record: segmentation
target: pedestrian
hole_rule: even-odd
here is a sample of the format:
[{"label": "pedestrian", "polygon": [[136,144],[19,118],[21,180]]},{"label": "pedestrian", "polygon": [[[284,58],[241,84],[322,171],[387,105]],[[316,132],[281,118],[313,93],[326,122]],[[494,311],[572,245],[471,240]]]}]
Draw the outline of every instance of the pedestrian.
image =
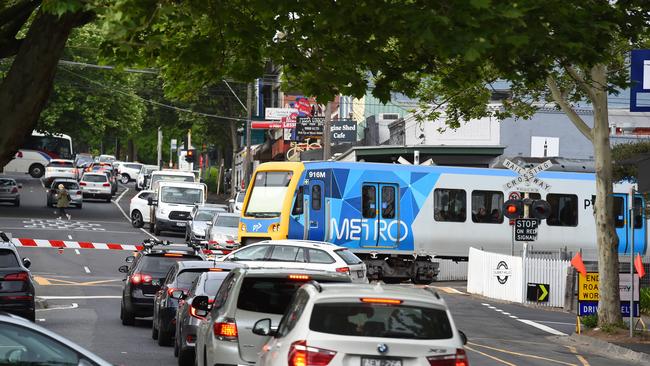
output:
[{"label": "pedestrian", "polygon": [[71,219],[71,215],[66,213],[65,208],[67,208],[71,200],[71,198],[68,192],[65,188],[63,184],[59,184],[57,194],[57,206],[59,215],[58,219],[61,220],[65,216],[69,220]]}]

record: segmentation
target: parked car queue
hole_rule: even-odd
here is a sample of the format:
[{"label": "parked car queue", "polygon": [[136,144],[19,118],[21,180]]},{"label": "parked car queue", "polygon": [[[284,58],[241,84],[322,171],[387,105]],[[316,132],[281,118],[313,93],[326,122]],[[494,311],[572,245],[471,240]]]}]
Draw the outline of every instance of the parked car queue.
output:
[{"label": "parked car queue", "polygon": [[[126,259],[127,264],[119,269],[126,274],[120,314],[122,325],[133,325],[136,317],[153,317],[152,337],[161,346],[172,346],[179,365],[326,365],[351,364],[366,366],[450,365],[465,366],[470,365],[464,348],[467,338],[456,326],[444,300],[433,288],[398,285],[369,284],[365,276],[360,281],[354,265],[365,266],[353,253],[332,244],[295,240],[271,241],[256,243],[257,248],[243,247],[218,260],[206,260],[200,245],[181,245],[148,240],[142,251]],[[330,267],[310,262],[312,250],[322,252],[312,256],[316,258],[332,257]],[[340,270],[341,263],[348,265],[348,270]]]}]

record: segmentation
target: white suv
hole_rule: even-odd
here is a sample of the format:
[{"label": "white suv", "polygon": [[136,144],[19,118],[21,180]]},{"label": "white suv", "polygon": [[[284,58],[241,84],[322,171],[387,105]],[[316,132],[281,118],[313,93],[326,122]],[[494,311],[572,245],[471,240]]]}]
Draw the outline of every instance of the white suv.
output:
[{"label": "white suv", "polygon": [[127,184],[131,181],[137,180],[138,176],[143,164],[137,163],[123,162],[118,165],[117,170],[120,180],[122,184]]},{"label": "white suv", "polygon": [[112,192],[111,184],[108,179],[107,175],[103,173],[89,173],[84,174],[81,179],[79,183],[83,196],[83,198],[95,198],[104,199],[108,202],[111,202]]},{"label": "white suv", "polygon": [[273,331],[271,318],[261,319],[254,324],[253,333],[263,337],[272,336],[262,348],[257,364],[261,366],[289,366],[309,364],[375,366],[440,365],[470,366],[464,347],[467,338],[461,331],[457,330],[450,312],[443,299],[431,287],[419,288],[395,285],[358,285],[320,284],[312,282],[299,289],[279,324],[277,331]]},{"label": "white suv", "polygon": [[49,163],[45,169],[45,173],[43,179],[48,184],[55,178],[61,178],[78,179],[78,169],[74,166],[74,162],[72,160],[62,159],[51,159]]},{"label": "white suv", "polygon": [[366,264],[348,249],[325,242],[302,240],[268,240],[245,246],[225,256],[220,260],[241,262],[251,267],[307,269],[343,273],[349,275],[352,282],[368,283],[366,272]]}]

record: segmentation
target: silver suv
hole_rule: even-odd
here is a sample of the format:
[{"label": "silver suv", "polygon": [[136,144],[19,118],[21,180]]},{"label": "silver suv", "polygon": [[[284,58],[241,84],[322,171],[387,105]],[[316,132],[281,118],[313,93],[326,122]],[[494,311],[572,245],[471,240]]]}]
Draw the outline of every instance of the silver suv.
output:
[{"label": "silver suv", "polygon": [[263,347],[257,364],[263,366],[312,364],[325,365],[395,366],[426,365],[444,365],[469,366],[468,360],[463,346],[466,342],[465,334],[457,330],[444,300],[432,289],[390,285],[348,285],[311,283],[304,286],[299,290],[280,323],[277,331],[271,327],[271,319],[261,319],[255,323],[252,331],[263,339],[273,336]]},{"label": "silver suv", "polygon": [[252,332],[254,322],[265,317],[277,325],[288,307],[296,291],[304,284],[310,281],[350,283],[350,277],[345,274],[303,270],[248,268],[235,268],[223,282],[211,305],[207,296],[195,297],[192,304],[199,310],[208,311],[205,321],[201,322],[197,331],[196,349],[196,365],[255,365],[263,344],[267,341],[267,337],[261,337]]}]

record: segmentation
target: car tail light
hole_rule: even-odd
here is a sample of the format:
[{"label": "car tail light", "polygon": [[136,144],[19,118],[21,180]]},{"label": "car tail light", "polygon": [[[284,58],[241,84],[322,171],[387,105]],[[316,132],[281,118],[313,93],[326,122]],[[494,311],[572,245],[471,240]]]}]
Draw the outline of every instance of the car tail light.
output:
[{"label": "car tail light", "polygon": [[309,281],[311,278],[311,276],[303,274],[291,274],[287,277],[291,280],[302,281]]},{"label": "car tail light", "polygon": [[20,151],[18,151],[15,156],[17,158],[21,158],[23,157],[23,153]]},{"label": "car tail light", "polygon": [[330,350],[307,346],[306,341],[303,340],[292,343],[289,351],[288,362],[289,366],[324,366],[329,364],[336,354],[336,352]]},{"label": "car tail light", "polygon": [[361,298],[360,301],[366,303],[380,304],[391,305],[397,305],[402,304],[403,300],[387,298]]},{"label": "car tail light", "polygon": [[17,187],[13,187],[11,191],[11,193],[18,193],[18,189]]},{"label": "car tail light", "polygon": [[214,336],[221,339],[230,340],[237,340],[238,334],[237,326],[233,319],[226,319],[221,322],[214,322],[213,327]]},{"label": "car tail light", "polygon": [[110,183],[105,183],[101,186],[108,187],[110,186]]},{"label": "car tail light", "polygon": [[151,275],[139,273],[136,273],[131,276],[130,281],[131,283],[136,285],[142,283],[151,283],[152,279]]},{"label": "car tail light", "polygon": [[80,182],[79,185],[81,186],[85,186],[88,184],[84,182]]},{"label": "car tail light", "polygon": [[464,349],[457,349],[456,354],[440,356],[431,356],[427,358],[429,365],[434,366],[469,366],[469,362],[466,353]]},{"label": "car tail light", "polygon": [[336,272],[343,273],[348,273],[349,275],[350,271],[350,268],[348,267],[339,267],[341,268],[336,268]]},{"label": "car tail light", "polygon": [[17,272],[19,273],[14,273],[8,274],[4,276],[4,281],[27,281],[30,275],[26,272]]}]

